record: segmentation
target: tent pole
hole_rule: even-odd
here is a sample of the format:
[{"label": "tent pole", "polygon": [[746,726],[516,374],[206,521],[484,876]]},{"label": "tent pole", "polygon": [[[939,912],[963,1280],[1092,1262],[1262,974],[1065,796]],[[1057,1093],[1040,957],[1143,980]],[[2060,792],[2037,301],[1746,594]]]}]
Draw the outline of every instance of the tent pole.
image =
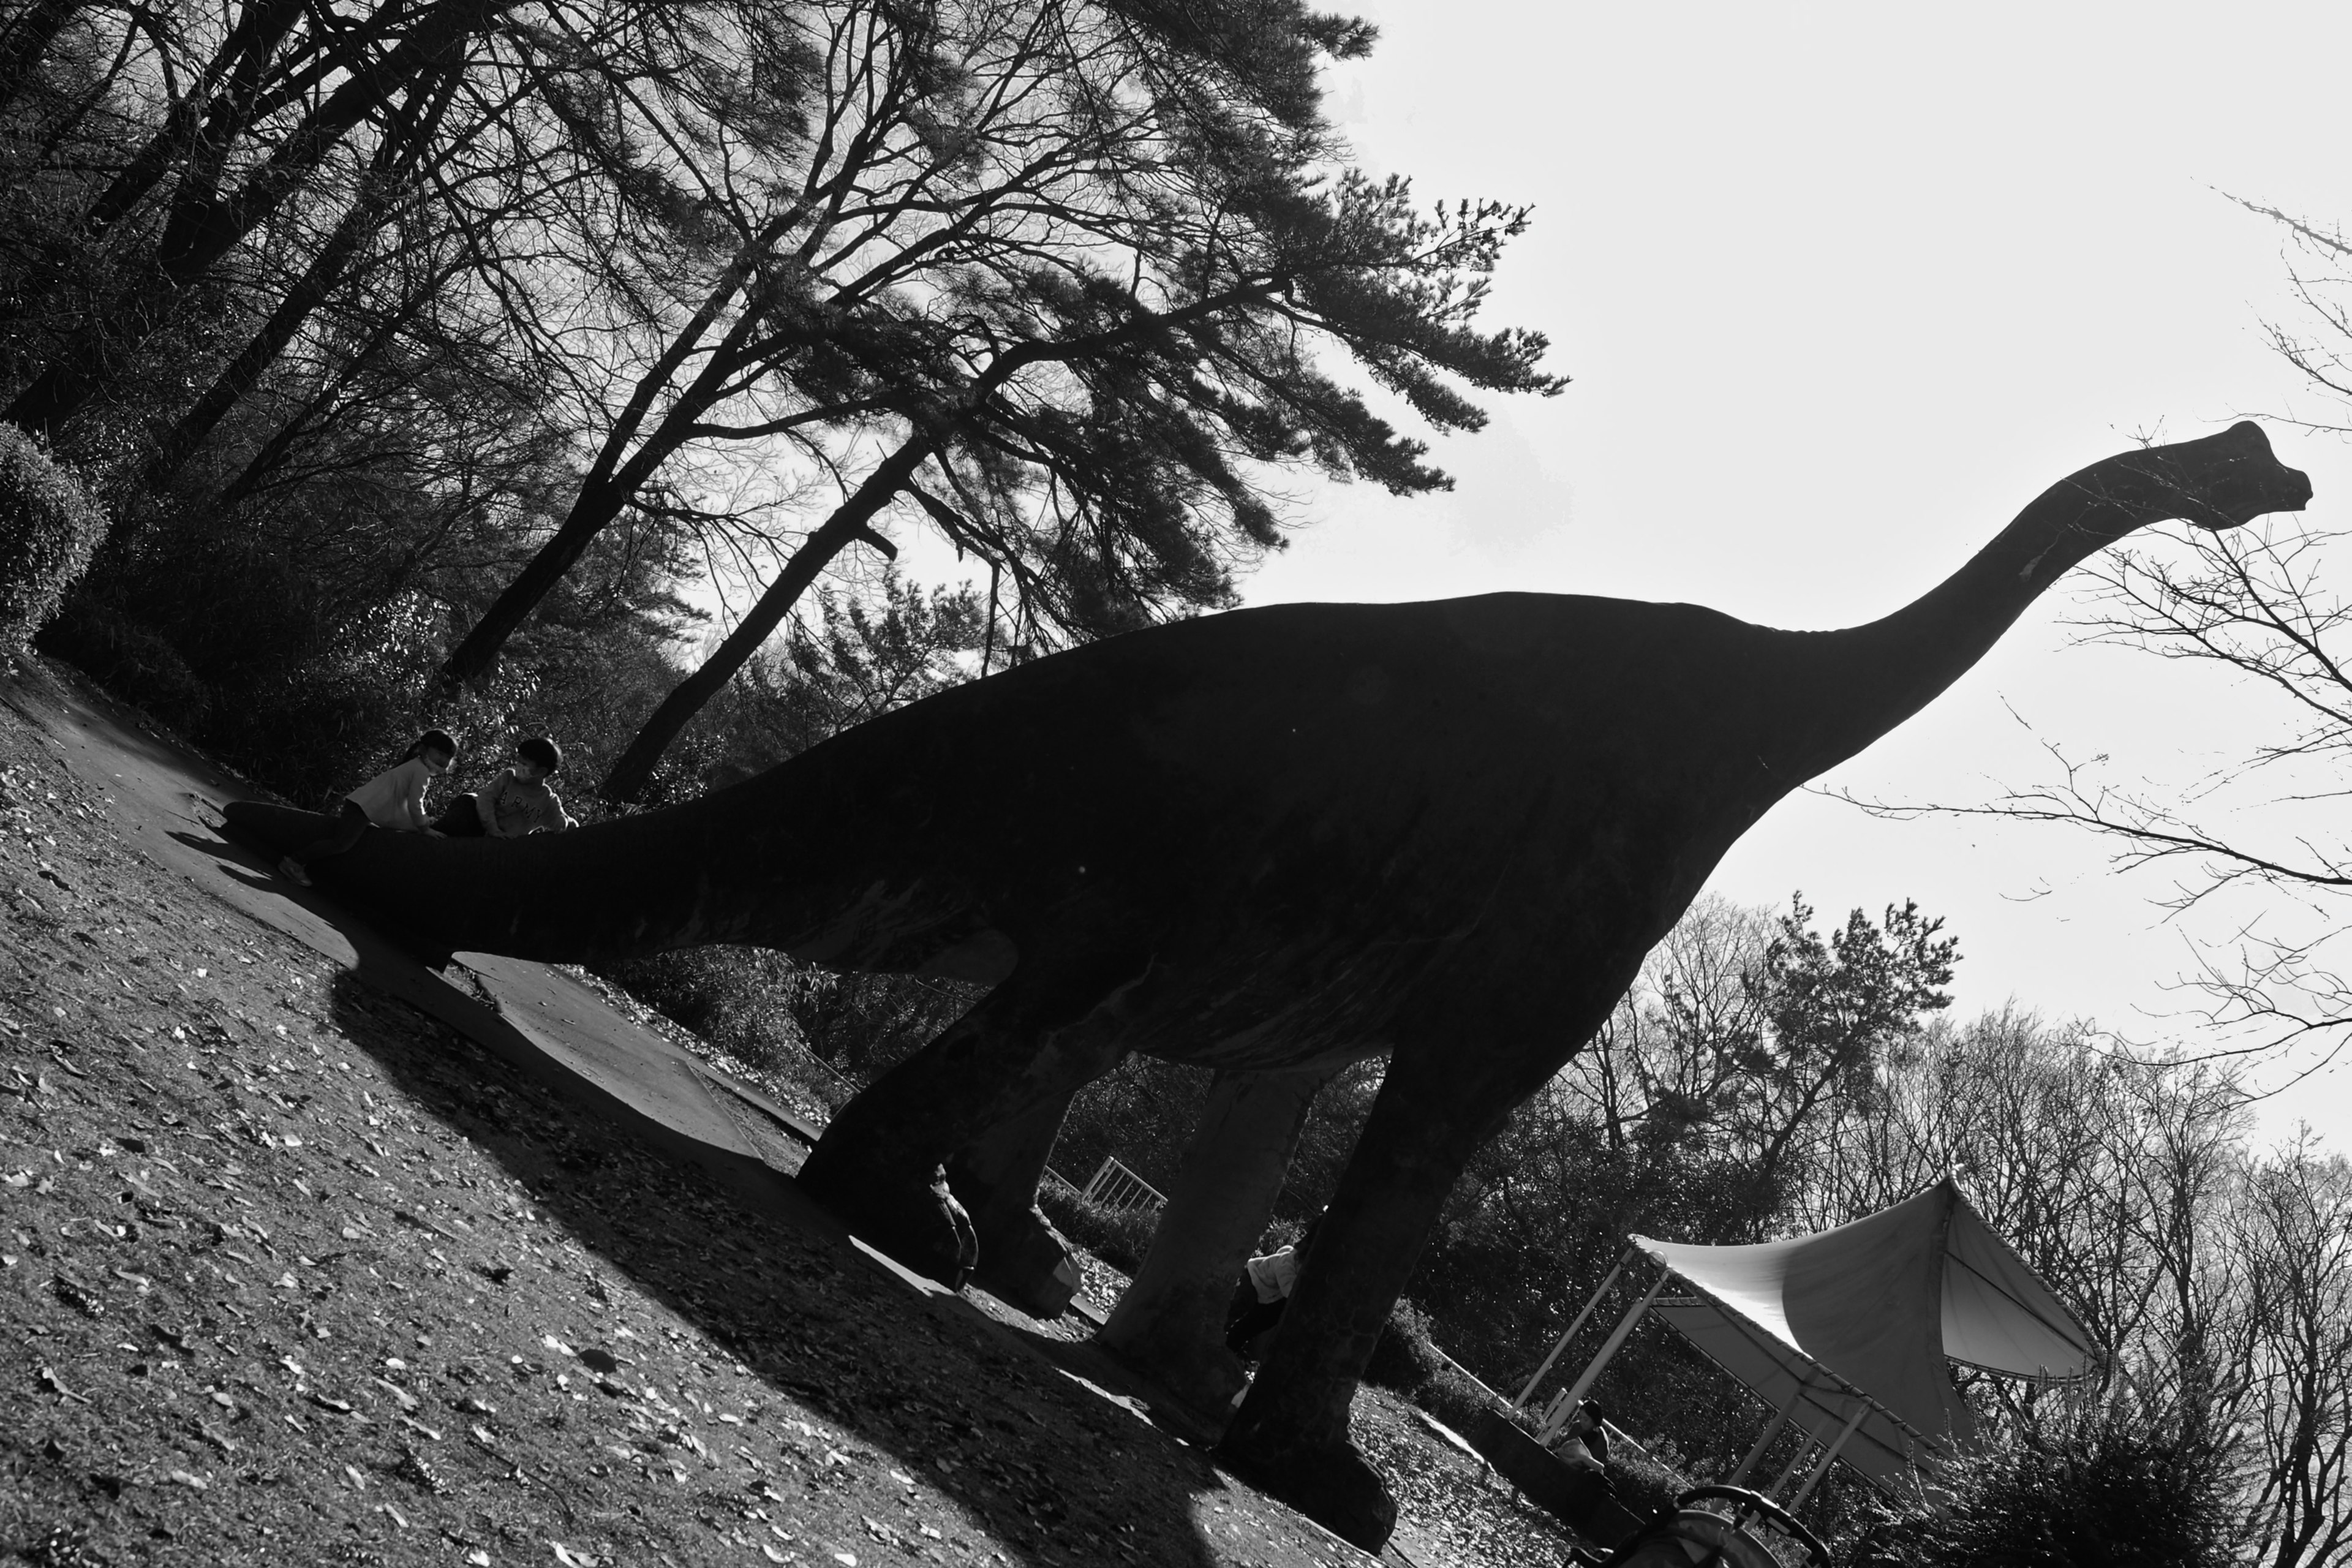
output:
[{"label": "tent pole", "polygon": [[1635,1255],[1635,1249],[1628,1247],[1586,1304],[1525,1384],[1513,1403],[1513,1408],[1523,1408],[1528,1405],[1539,1382],[1567,1348],[1597,1308],[1606,1293]]},{"label": "tent pole", "polygon": [[1538,1432],[1538,1440],[1548,1444],[1553,1435],[1571,1418],[1606,1364],[1612,1360],[1643,1313],[1662,1292],[1672,1273],[1662,1266],[1659,1275],[1644,1296],[1631,1307],[1570,1389],[1560,1409],[1559,1418]]},{"label": "tent pole", "polygon": [[1801,1380],[1747,1455],[1723,1484],[1739,1486],[1769,1446],[1785,1427],[1795,1406],[1805,1392]]},{"label": "tent pole", "polygon": [[1795,1453],[1782,1472],[1765,1491],[1764,1495],[1769,1498],[1777,1498],[1815,1450],[1817,1445],[1809,1433],[1804,1435]]},{"label": "tent pole", "polygon": [[1801,1506],[1812,1489],[1826,1474],[1831,1465],[1867,1414],[1868,1405],[1858,1401],[1854,1411],[1837,1438],[1823,1452],[1819,1461],[1786,1506],[1790,1511]]}]

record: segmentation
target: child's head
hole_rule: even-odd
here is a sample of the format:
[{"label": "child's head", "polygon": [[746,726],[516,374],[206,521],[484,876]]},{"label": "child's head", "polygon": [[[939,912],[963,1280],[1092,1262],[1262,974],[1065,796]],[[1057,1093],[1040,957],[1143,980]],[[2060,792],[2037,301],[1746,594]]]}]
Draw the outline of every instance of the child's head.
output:
[{"label": "child's head", "polygon": [[515,749],[518,775],[529,782],[539,782],[555,773],[562,766],[562,754],[559,747],[551,739],[534,736],[520,741]]},{"label": "child's head", "polygon": [[435,729],[425,731],[408,750],[402,760],[422,759],[429,770],[436,773],[446,771],[453,763],[457,750],[457,743],[446,732]]}]

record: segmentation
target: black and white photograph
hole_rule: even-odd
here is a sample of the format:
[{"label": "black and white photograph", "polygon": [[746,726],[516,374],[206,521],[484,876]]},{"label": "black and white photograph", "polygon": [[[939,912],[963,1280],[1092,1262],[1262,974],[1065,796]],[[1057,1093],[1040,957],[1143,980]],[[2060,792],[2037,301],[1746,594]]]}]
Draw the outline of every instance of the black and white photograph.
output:
[{"label": "black and white photograph", "polygon": [[614,1568],[2352,1568],[2352,338],[2351,10],[2309,4],[1943,7],[1168,0],[0,0],[0,1563]]}]

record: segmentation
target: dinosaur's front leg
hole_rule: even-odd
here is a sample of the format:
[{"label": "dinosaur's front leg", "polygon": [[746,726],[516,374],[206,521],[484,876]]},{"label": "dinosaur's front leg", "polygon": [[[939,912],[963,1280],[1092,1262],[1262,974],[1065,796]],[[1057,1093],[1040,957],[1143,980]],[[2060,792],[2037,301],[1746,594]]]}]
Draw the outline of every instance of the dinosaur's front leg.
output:
[{"label": "dinosaur's front leg", "polygon": [[1222,1416],[1244,1382],[1240,1363],[1224,1346],[1225,1309],[1243,1264],[1262,1233],[1281,1189],[1314,1096],[1337,1068],[1328,1066],[1283,1071],[1217,1073],[1206,1098],[1201,1121],[1136,1279],[1123,1295],[1097,1342],[1207,1415]]},{"label": "dinosaur's front leg", "polygon": [[1475,1091],[1442,1071],[1409,1069],[1401,1050],[1320,1225],[1297,1289],[1265,1361],[1220,1446],[1218,1457],[1239,1474],[1360,1547],[1379,1552],[1394,1526],[1396,1509],[1381,1479],[1349,1439],[1348,1415],[1358,1381],[1448,1194],[1494,1112]]},{"label": "dinosaur's front leg", "polygon": [[1035,1317],[1049,1320],[1066,1310],[1081,1280],[1073,1249],[1036,1205],[1036,1189],[1073,1096],[1067,1091],[1015,1118],[986,1131],[948,1163],[950,1189],[971,1215],[980,1250],[975,1279],[1002,1300]]},{"label": "dinosaur's front leg", "polygon": [[1120,1059],[1119,1020],[1097,1012],[1141,967],[1139,962],[1089,954],[1074,963],[1023,962],[1011,976],[938,1037],[879,1078],[833,1119],[795,1180],[861,1237],[910,1268],[959,1287],[974,1260],[957,1223],[964,1215],[936,1179],[942,1167],[982,1134],[1054,1107]]}]

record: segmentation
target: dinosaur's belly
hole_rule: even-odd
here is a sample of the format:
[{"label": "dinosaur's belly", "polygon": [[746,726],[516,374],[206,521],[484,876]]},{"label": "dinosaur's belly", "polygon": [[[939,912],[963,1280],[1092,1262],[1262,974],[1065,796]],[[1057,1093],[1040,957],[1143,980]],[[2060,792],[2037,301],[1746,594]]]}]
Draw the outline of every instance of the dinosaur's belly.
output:
[{"label": "dinosaur's belly", "polygon": [[[1564,1057],[1598,1027],[1648,951],[1690,902],[1737,826],[1693,818],[1675,798],[1601,786],[1487,791],[1478,811],[1445,819],[1409,805],[1357,815],[1351,834],[1280,834],[1228,879],[1202,879],[1178,909],[1160,901],[1148,972],[1110,1004],[1125,1044],[1142,1054],[1228,1069],[1286,1068],[1397,1052],[1483,1051],[1517,1045]],[[1119,921],[1108,899],[1084,919],[1055,922],[1059,930],[1106,930]],[[1125,911],[1141,924],[1146,908]]]},{"label": "dinosaur's belly", "polygon": [[1291,932],[1282,943],[1242,943],[1195,963],[1160,961],[1119,1004],[1124,1044],[1143,1054],[1230,1070],[1286,1068],[1384,1055],[1392,1047],[1392,1023],[1452,944],[1441,940],[1333,943],[1314,942],[1310,933]]}]

